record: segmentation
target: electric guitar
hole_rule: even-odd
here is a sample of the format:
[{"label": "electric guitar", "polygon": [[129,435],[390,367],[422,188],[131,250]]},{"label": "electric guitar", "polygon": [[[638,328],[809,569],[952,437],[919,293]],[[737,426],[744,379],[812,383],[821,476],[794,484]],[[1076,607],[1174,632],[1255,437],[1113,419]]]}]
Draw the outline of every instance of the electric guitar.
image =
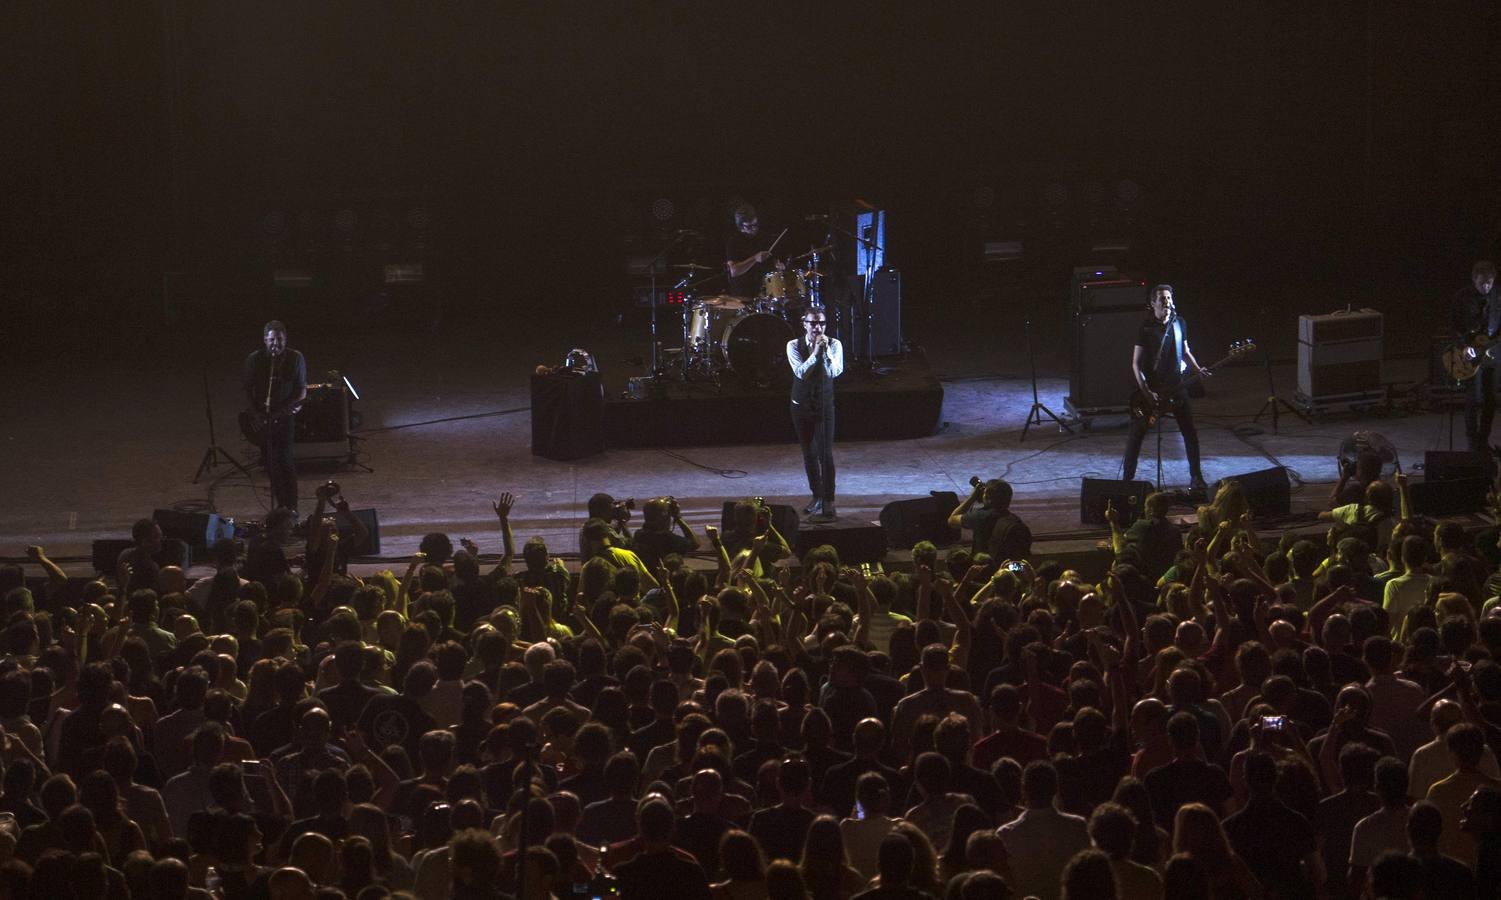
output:
[{"label": "electric guitar", "polygon": [[[1173,414],[1175,401],[1172,396],[1159,394],[1156,401],[1147,393],[1139,389],[1133,393],[1129,404],[1131,417],[1135,420],[1144,421],[1149,426],[1155,425],[1162,416]],[[1227,355],[1202,371],[1208,374],[1229,362],[1253,352],[1256,348],[1252,338],[1233,342]],[[1185,387],[1202,376],[1196,372],[1181,381],[1181,385]]]},{"label": "electric guitar", "polygon": [[[1482,364],[1486,362],[1497,362],[1498,338],[1480,334],[1469,341],[1457,341],[1442,353],[1441,361],[1450,378],[1459,382],[1467,381],[1475,376]],[[1476,351],[1474,357],[1468,354],[1469,349]]]},{"label": "electric guitar", "polygon": [[296,415],[301,410],[301,403],[281,415],[268,419],[264,413],[258,410],[243,409],[237,417],[241,432],[247,442],[256,447],[262,447],[265,430],[269,425],[282,422]]}]

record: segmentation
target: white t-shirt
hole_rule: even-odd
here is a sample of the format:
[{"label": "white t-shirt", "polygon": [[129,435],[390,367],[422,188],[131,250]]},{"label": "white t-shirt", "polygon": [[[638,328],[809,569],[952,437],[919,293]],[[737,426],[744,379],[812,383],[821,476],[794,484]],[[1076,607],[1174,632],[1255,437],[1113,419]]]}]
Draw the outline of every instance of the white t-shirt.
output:
[{"label": "white t-shirt", "polygon": [[1390,849],[1403,853],[1410,852],[1406,829],[1408,816],[1406,807],[1393,810],[1383,808],[1357,822],[1352,834],[1349,866],[1370,869],[1382,853]]},{"label": "white t-shirt", "polygon": [[1419,573],[1396,576],[1388,581],[1384,593],[1383,605],[1388,612],[1392,632],[1396,634],[1401,631],[1404,621],[1409,611],[1425,603],[1433,579],[1430,575]]}]

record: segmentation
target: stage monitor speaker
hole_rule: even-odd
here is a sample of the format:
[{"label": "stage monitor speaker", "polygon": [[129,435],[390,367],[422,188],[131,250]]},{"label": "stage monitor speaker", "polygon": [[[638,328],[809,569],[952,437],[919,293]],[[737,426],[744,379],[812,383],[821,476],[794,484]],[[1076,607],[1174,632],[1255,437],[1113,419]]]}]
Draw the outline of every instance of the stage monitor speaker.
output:
[{"label": "stage monitor speaker", "polygon": [[574,460],[598,454],[604,450],[603,421],[604,399],[600,376],[597,372],[579,375],[563,374],[534,374],[531,378],[532,416],[532,454],[555,460]]},{"label": "stage monitor speaker", "polygon": [[956,543],[961,537],[960,530],[948,528],[947,518],[959,505],[958,495],[951,491],[934,491],[927,497],[894,501],[885,505],[879,513],[879,522],[886,532],[889,548],[894,549],[909,549],[919,541],[928,540],[941,547]]},{"label": "stage monitor speaker", "polygon": [[[789,547],[793,545],[800,523],[798,510],[789,505],[769,503],[772,513],[772,524],[788,543]],[[722,511],[720,529],[722,535],[727,535],[733,530],[734,508],[738,500],[725,500],[722,505]]]},{"label": "stage monitor speaker", "polygon": [[164,537],[180,540],[197,549],[207,549],[220,539],[231,539],[235,536],[232,522],[212,513],[191,513],[165,509],[153,510],[152,517],[162,530]]},{"label": "stage monitor speaker", "polygon": [[1073,356],[1069,389],[1070,404],[1076,409],[1125,409],[1135,388],[1135,383],[1129,374],[1133,350],[1140,325],[1146,314],[1140,309],[1119,311],[1088,313],[1075,318]]},{"label": "stage monitor speaker", "polygon": [[1481,451],[1442,451],[1428,450],[1424,456],[1424,481],[1431,482],[1477,479],[1487,479],[1491,472],[1491,459],[1488,453]]},{"label": "stage monitor speaker", "polygon": [[[873,334],[870,349],[876,357],[896,355],[902,352],[901,307],[901,275],[899,270],[892,268],[875,272],[872,298],[871,323]],[[864,358],[867,351],[866,337],[867,331],[863,295],[852,310],[854,348],[845,347],[846,358]]]},{"label": "stage monitor speaker", "polygon": [[885,558],[887,550],[887,540],[884,529],[879,525],[866,522],[837,522],[826,525],[814,525],[800,530],[795,541],[791,543],[798,558],[804,557],[809,550],[826,544],[835,547],[842,565],[878,562]]},{"label": "stage monitor speaker", "polygon": [[1432,516],[1460,515],[1478,512],[1484,508],[1490,484],[1489,477],[1451,478],[1443,480],[1425,480],[1411,482],[1409,486],[1409,500],[1414,514]]},{"label": "stage monitor speaker", "polygon": [[295,418],[296,443],[316,443],[347,442],[350,431],[350,414],[349,395],[342,382],[329,384],[308,384],[307,396]]},{"label": "stage monitor speaker", "polygon": [[354,533],[353,527],[341,516],[335,517],[341,541],[347,549],[346,552],[351,556],[375,556],[380,554],[381,550],[378,513],[375,508],[350,509],[350,514],[361,521],[369,532],[366,543],[360,546],[353,545]]},{"label": "stage monitor speaker", "polygon": [[1254,517],[1272,517],[1289,515],[1291,487],[1286,467],[1278,466],[1272,468],[1245,473],[1220,480],[1217,485],[1230,481],[1239,481]]},{"label": "stage monitor speaker", "polygon": [[1135,521],[1142,513],[1146,496],[1152,492],[1153,486],[1150,482],[1137,480],[1129,481],[1123,480],[1087,478],[1082,479],[1080,502],[1080,519],[1083,524],[1102,525],[1108,524],[1105,515],[1106,502],[1112,502],[1114,507],[1120,514],[1123,526]]},{"label": "stage monitor speaker", "polygon": [[[135,545],[131,539],[99,539],[93,541],[91,547],[91,562],[95,571],[109,575],[114,575],[120,554]],[[191,548],[187,542],[176,538],[164,538],[162,548],[152,559],[160,566],[174,565],[179,567],[185,572],[191,567],[193,558]]]}]

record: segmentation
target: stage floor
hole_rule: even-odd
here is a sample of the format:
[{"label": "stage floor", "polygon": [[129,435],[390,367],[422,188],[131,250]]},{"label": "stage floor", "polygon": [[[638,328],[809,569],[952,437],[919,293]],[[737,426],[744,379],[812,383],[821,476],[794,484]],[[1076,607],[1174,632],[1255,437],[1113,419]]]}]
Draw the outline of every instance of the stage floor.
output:
[{"label": "stage floor", "polygon": [[[517,541],[541,534],[556,551],[573,552],[588,496],[599,490],[623,497],[677,496],[694,528],[718,521],[722,500],[755,494],[801,507],[807,496],[798,447],[789,443],[609,450],[600,456],[566,464],[531,456],[528,375],[537,362],[556,363],[571,346],[589,346],[606,369],[626,370],[642,350],[637,336],[613,325],[567,332],[543,323],[521,323],[490,341],[449,336],[313,336],[293,329],[291,344],[307,353],[311,380],[339,364],[363,395],[360,458],[375,470],[333,472],[353,506],[378,508],[384,558],[404,558],[430,530],[472,538],[488,553],[500,550],[490,500],[504,490],[517,494],[514,522]],[[208,440],[201,379],[207,372],[220,442],[245,460],[253,454],[234,430],[240,361],[256,345],[253,329],[249,335],[220,335],[150,360],[113,361],[88,372],[64,359],[9,376],[0,403],[5,438],[0,443],[0,556],[21,559],[26,545],[40,542],[72,572],[85,574],[92,539],[127,536],[131,522],[157,508],[210,509],[239,520],[259,518],[267,510],[266,482],[257,470],[253,483],[226,466],[196,485],[190,482]],[[1016,486],[1016,507],[1042,541],[1096,540],[1098,531],[1081,527],[1078,514],[1080,477],[1117,478],[1125,428],[1094,427],[1069,436],[1048,422],[1018,441],[1032,397],[1025,356],[978,349],[973,335],[949,337],[936,329],[926,343],[933,368],[943,382],[942,425],[931,436],[902,440],[846,441],[837,446],[838,506],[842,519],[872,521],[885,503],[942,489],[965,494],[969,476],[1005,477]],[[1345,417],[1309,425],[1284,415],[1279,434],[1249,424],[1267,392],[1261,367],[1229,368],[1213,380],[1211,396],[1197,404],[1209,480],[1281,464],[1295,473],[1294,508],[1308,514],[1324,505],[1339,443],[1356,429],[1385,434],[1410,470],[1426,450],[1448,446],[1446,417],[1424,411]],[[1057,354],[1040,358],[1040,400],[1061,415],[1067,386],[1065,361]],[[1188,478],[1180,441],[1170,425],[1164,444],[1164,480],[1182,487]],[[1423,360],[1389,361],[1388,382],[1418,381],[1426,375]],[[301,484],[306,513],[315,485],[326,476],[303,467]],[[1274,369],[1278,384],[1290,399],[1295,378],[1290,364]],[[1154,467],[1149,437],[1139,474],[1150,479]],[[1462,422],[1453,422],[1455,438],[1462,443]]]}]

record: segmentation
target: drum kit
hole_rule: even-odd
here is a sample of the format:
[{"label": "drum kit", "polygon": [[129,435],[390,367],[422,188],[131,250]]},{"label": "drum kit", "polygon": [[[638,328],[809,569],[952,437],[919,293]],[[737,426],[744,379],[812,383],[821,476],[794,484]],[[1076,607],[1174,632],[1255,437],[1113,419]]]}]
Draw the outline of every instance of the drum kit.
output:
[{"label": "drum kit", "polygon": [[[797,323],[806,308],[824,304],[824,275],[819,269],[820,254],[826,254],[831,247],[823,246],[786,260],[764,274],[759,294],[754,299],[722,294],[699,296],[691,279],[698,273],[713,272],[715,268],[692,263],[673,267],[687,272],[682,284],[689,292],[683,303],[683,347],[663,349],[664,358],[680,354],[681,370],[686,380],[718,382],[727,375],[745,379],[755,385],[768,385],[791,373],[786,362],[786,344],[801,332]],[[707,284],[719,276],[711,275],[698,283]]]}]

